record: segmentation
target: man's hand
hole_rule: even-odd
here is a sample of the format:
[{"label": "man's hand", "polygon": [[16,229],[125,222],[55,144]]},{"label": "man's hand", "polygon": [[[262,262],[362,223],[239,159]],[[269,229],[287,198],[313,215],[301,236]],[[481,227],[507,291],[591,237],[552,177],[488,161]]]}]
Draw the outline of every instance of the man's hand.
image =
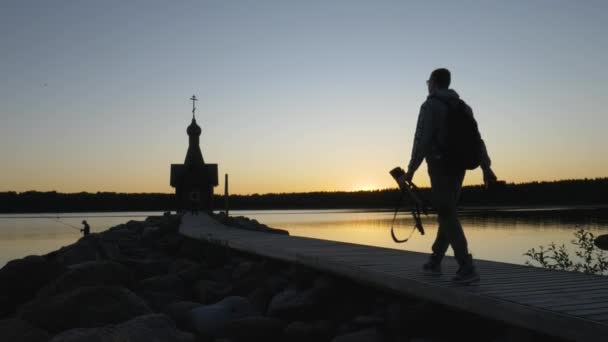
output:
[{"label": "man's hand", "polygon": [[493,171],[490,167],[488,167],[483,169],[483,177],[484,183],[486,187],[490,187],[493,184],[497,182],[497,178]]},{"label": "man's hand", "polygon": [[403,182],[411,182],[413,178],[414,172],[408,169],[408,170],[403,177]]}]

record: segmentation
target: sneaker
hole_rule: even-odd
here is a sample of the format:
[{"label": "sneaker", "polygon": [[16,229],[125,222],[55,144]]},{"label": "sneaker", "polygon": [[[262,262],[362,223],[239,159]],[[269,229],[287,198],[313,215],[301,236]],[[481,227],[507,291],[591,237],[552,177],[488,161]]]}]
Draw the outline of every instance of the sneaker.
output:
[{"label": "sneaker", "polygon": [[442,257],[434,254],[432,254],[427,262],[423,264],[422,268],[425,273],[434,274],[441,274],[441,261]]},{"label": "sneaker", "polygon": [[459,284],[468,284],[480,281],[480,277],[476,270],[475,266],[473,264],[472,257],[469,253],[468,255],[461,259],[457,258],[457,260],[460,266],[456,274],[452,279],[453,282]]}]

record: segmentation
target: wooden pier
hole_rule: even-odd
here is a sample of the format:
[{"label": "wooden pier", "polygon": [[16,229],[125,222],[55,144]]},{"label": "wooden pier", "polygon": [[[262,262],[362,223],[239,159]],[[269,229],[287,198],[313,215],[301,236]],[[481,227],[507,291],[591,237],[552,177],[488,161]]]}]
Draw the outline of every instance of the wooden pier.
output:
[{"label": "wooden pier", "polygon": [[410,296],[421,298],[455,308],[475,313],[485,317],[553,336],[578,341],[608,341],[608,277],[586,275],[579,273],[550,270],[490,261],[475,261],[481,276],[480,284],[467,286],[453,284],[450,279],[457,267],[455,260],[447,256],[443,266],[443,276],[426,275],[420,270],[422,263],[427,260],[429,254],[355,244],[250,231],[224,226],[206,215],[202,214],[197,216],[184,215],[180,229],[183,235],[221,245],[237,250],[257,255],[304,265],[314,269],[346,277],[358,282]]}]

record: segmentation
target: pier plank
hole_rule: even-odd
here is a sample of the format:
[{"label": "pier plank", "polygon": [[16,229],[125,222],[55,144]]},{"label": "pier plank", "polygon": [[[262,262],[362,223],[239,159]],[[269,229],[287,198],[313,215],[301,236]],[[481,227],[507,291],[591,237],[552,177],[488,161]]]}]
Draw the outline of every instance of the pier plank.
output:
[{"label": "pier plank", "polygon": [[456,260],[446,256],[441,277],[425,274],[419,269],[429,254],[326,240],[242,230],[225,226],[206,215],[183,215],[180,233],[186,236],[256,255],[300,264],[325,272],[336,274],[370,286],[428,300],[550,335],[578,341],[599,341],[608,336],[608,278],[603,277],[488,261],[475,261],[481,276],[481,283],[469,286],[454,284],[449,280],[457,268]]}]

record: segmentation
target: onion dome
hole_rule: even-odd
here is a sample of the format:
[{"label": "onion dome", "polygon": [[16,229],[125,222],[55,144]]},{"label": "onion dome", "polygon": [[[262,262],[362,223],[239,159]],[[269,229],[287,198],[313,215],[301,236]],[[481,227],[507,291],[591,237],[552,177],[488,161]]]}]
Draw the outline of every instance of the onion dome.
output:
[{"label": "onion dome", "polygon": [[188,126],[187,130],[187,134],[190,136],[200,136],[202,131],[201,127],[197,124],[195,118],[193,117],[191,124]]}]

